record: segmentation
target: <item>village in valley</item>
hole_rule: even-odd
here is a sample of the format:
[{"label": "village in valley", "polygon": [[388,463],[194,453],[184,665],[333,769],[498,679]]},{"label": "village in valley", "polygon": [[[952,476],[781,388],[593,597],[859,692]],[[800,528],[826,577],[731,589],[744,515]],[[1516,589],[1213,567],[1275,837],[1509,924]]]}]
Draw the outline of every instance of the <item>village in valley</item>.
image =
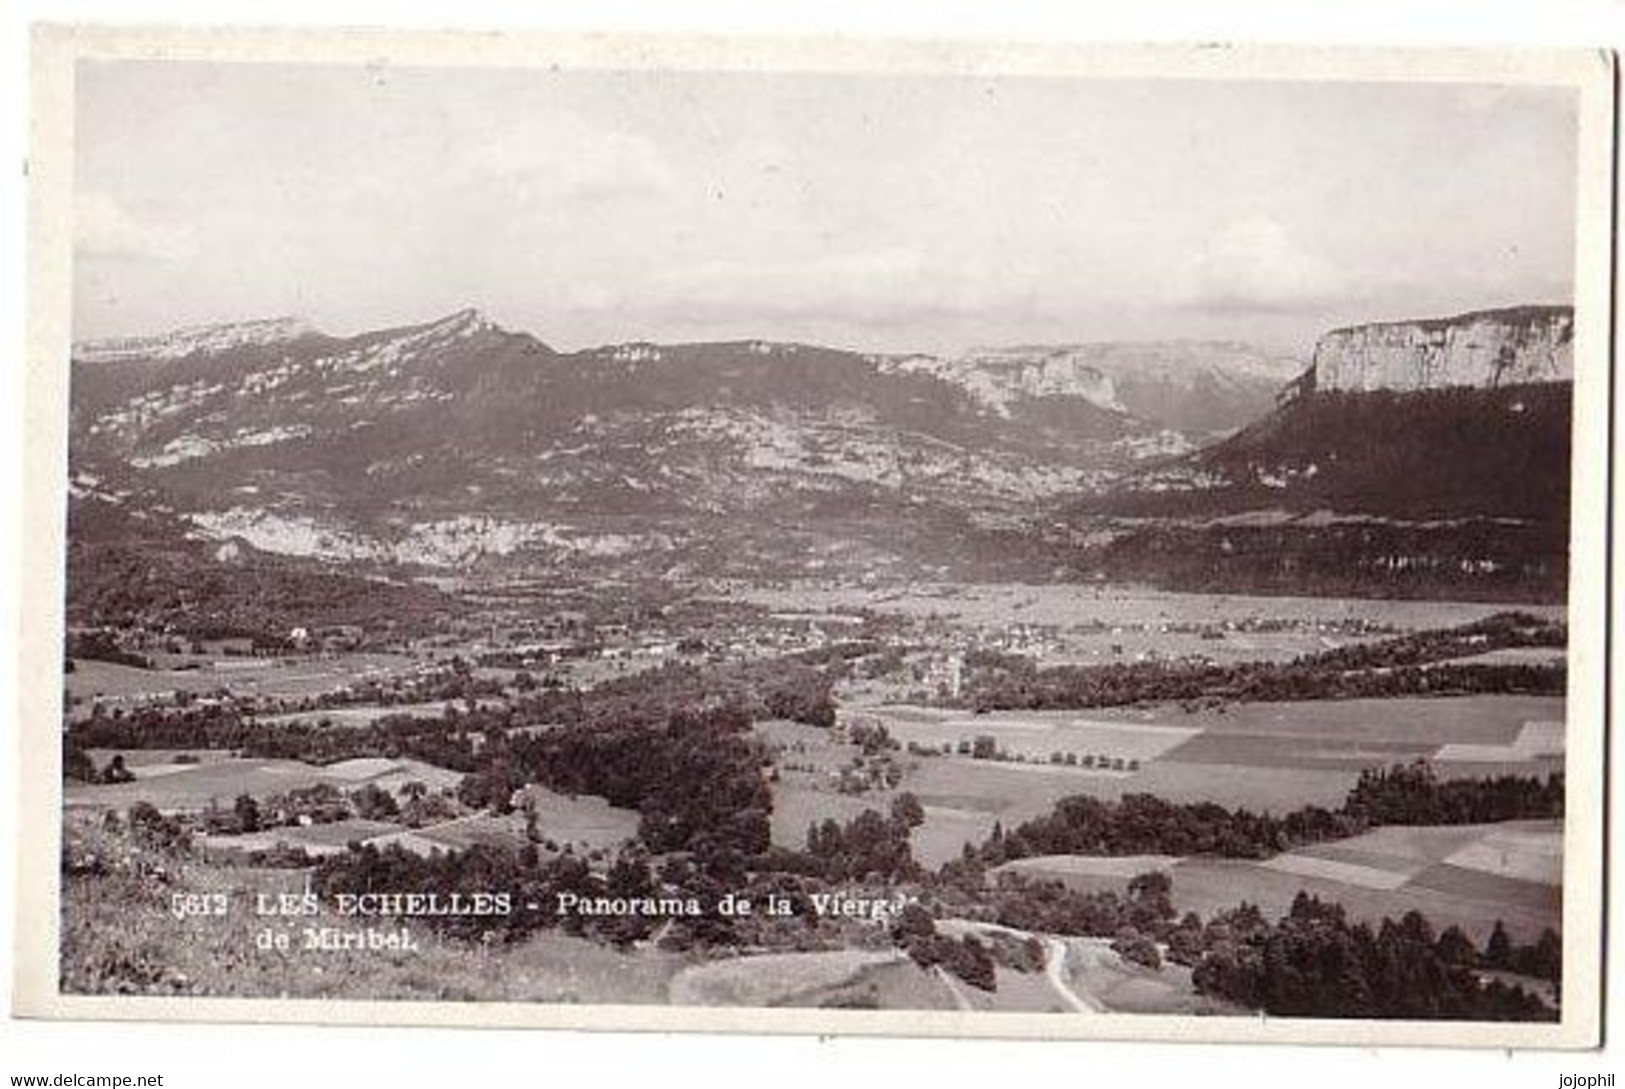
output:
[{"label": "village in valley", "polygon": [[959,43],[895,66],[851,42],[850,64],[776,70],[747,43],[714,43],[726,66],[664,66],[655,44],[626,63],[398,65],[88,57],[71,72],[75,244],[66,408],[63,476],[62,609],[39,619],[61,704],[26,727],[61,752],[56,996],[807,1008],[838,1029],[877,1009],[1038,1014],[1075,1036],[1078,1017],[1231,1019],[1545,1023],[1514,1040],[1579,1041],[1588,894],[1576,775],[1596,776],[1593,625],[1569,607],[1599,600],[1591,521],[1603,517],[1597,411],[1598,281],[1576,282],[1582,129],[1612,87],[1589,53],[1544,83],[1536,63],[1458,58],[1369,81],[1350,56],[1277,80],[1259,57],[1202,49],[1177,78],[1141,74],[1143,57],[1066,77],[1058,53]]},{"label": "village in valley", "polygon": [[[618,1001],[723,1000],[748,962],[783,982],[752,981],[766,999],[887,1005],[893,990],[944,1007],[1238,1010],[1234,999],[1199,985],[1203,942],[1190,936],[1191,922],[1252,904],[1264,920],[1289,913],[1305,891],[1370,924],[1416,912],[1480,948],[1494,937],[1533,949],[1560,919],[1560,810],[1542,802],[1513,822],[1407,829],[1361,821],[1342,837],[1287,832],[1236,859],[1159,848],[1157,832],[1099,856],[1007,848],[1013,833],[1054,818],[1075,795],[1176,806],[1200,801],[1269,820],[1305,806],[1335,810],[1370,772],[1421,762],[1432,775],[1562,773],[1562,691],[1528,681],[1562,670],[1559,610],[1178,594],[1097,586],[746,586],[728,582],[611,608],[564,593],[544,609],[503,596],[428,631],[383,631],[310,619],[283,632],[211,637],[160,629],[69,629],[65,728],[70,881],[96,882],[106,821],[127,821],[141,843],[188,844],[184,869],[236,894],[371,864],[405,868],[414,888],[453,859],[488,853],[516,860],[504,892],[532,906],[464,926],[498,928],[508,942],[576,943],[662,963],[634,986],[600,981]],[[571,764],[579,731],[615,731],[624,715],[666,740],[682,708],[743,715],[744,731],[722,725],[749,780],[741,798],[762,821],[754,864],[735,844],[722,853],[753,895],[791,897],[781,916],[728,921],[719,935],[711,900],[698,919],[560,913],[557,905],[639,897],[727,895],[693,876],[695,840],[673,853],[649,829],[651,798],[620,797]],[[1377,677],[1388,659],[1406,666],[1405,690],[1356,699],[1237,700],[1237,679],[1363,648]],[[1089,913],[1147,874],[1161,883],[1156,918],[1137,908],[1140,939],[1088,926],[1019,925],[1034,882]],[[912,905],[935,920],[912,961],[873,919],[821,919],[809,897],[836,893]],[[1013,669],[1039,676],[1108,674],[1145,692],[1023,707],[1003,691]],[[411,957],[456,955],[456,940],[433,920],[410,921],[422,934],[358,975],[395,994]],[[991,970],[964,967],[985,989],[945,968],[944,933],[989,951]],[[1444,698],[1415,679],[1464,664],[1481,693]],[[160,912],[154,928],[250,925],[236,914],[175,918]],[[187,990],[200,977],[154,964],[154,987]],[[555,897],[522,893],[527,858],[533,880]],[[274,971],[299,974],[288,952]]]}]

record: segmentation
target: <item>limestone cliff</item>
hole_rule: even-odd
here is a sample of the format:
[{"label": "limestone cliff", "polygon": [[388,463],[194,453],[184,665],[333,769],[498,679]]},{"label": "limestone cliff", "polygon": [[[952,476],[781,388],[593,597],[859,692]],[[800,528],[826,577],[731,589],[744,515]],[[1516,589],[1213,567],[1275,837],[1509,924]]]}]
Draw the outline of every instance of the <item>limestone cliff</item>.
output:
[{"label": "limestone cliff", "polygon": [[1324,335],[1317,344],[1311,369],[1285,392],[1287,397],[1312,391],[1420,390],[1453,387],[1490,388],[1518,384],[1572,380],[1573,370],[1573,309],[1565,306],[1530,306],[1469,313],[1450,318],[1374,324],[1338,329]]}]

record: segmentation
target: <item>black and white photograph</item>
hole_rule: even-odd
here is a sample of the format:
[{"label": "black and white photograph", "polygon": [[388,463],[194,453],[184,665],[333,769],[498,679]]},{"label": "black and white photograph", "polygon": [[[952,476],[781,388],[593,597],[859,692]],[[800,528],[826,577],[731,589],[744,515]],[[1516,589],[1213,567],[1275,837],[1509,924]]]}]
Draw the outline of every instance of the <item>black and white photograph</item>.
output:
[{"label": "black and white photograph", "polygon": [[29,380],[56,408],[31,413],[30,480],[44,506],[29,642],[24,813],[42,848],[18,1004],[40,1016],[219,1018],[243,999],[269,1020],[421,1022],[449,1008],[492,1023],[868,1033],[1594,1046],[1599,1031],[1612,58],[1580,51],[1097,50],[646,42],[344,39],[327,54],[270,34],[163,39],[58,29],[35,83],[62,126],[36,130],[44,210]]}]

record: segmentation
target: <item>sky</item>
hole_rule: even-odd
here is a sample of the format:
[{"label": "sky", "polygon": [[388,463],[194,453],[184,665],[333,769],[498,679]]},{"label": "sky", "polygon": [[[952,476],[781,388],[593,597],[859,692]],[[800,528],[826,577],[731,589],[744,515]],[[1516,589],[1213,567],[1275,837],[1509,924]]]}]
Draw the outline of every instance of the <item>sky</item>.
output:
[{"label": "sky", "polygon": [[985,344],[1227,338],[1308,354],[1320,331],[1356,322],[1442,315],[1492,306],[1571,300],[1574,258],[1576,102],[1567,90],[1477,85],[1077,79],[1073,78],[577,71],[83,61],[78,72],[75,139],[74,332],[77,339],[156,332],[191,324],[295,314],[334,334],[426,321],[468,306],[563,349],[634,340],[784,339],[871,350],[951,352]]}]

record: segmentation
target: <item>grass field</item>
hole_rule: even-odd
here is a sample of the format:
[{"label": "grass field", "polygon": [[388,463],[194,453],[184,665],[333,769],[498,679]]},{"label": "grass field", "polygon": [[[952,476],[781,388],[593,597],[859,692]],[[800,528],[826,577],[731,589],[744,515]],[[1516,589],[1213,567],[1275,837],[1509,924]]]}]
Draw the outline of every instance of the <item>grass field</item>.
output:
[{"label": "grass field", "polygon": [[[66,993],[126,993],[168,995],[464,1001],[473,1000],[626,1004],[666,1002],[670,981],[692,958],[651,948],[627,954],[587,940],[547,931],[502,948],[499,956],[487,947],[440,938],[425,927],[410,926],[420,951],[299,951],[299,937],[308,920],[257,917],[252,906],[256,895],[302,891],[305,875],[299,871],[214,866],[149,854],[123,838],[111,839],[91,822],[69,815],[68,839],[108,862],[111,871],[97,877],[64,879],[61,947],[62,987]],[[170,896],[178,891],[226,893],[232,908],[226,914],[173,917]],[[254,935],[266,926],[289,934],[294,948],[287,952],[259,951]],[[154,863],[162,866],[167,876],[160,882],[150,874]]]},{"label": "grass field", "polygon": [[279,827],[252,834],[205,836],[203,842],[204,847],[243,851],[271,850],[280,844],[304,849],[313,855],[343,854],[350,842],[363,842],[400,831],[399,825],[384,822],[355,819],[325,824]]},{"label": "grass field", "polygon": [[[1019,622],[1065,626],[1096,621],[1108,624],[1208,623],[1254,619],[1364,621],[1413,630],[1461,625],[1506,609],[1494,604],[1177,593],[1122,586],[933,583],[915,582],[904,588],[831,587],[808,585],[786,589],[747,588],[732,600],[757,603],[775,610],[854,613],[867,609],[880,614],[951,620],[962,626],[994,626]],[[1561,606],[1518,606],[1541,616],[1563,617]]]},{"label": "grass field", "polygon": [[639,817],[635,811],[610,806],[602,797],[587,794],[568,796],[534,785],[525,789],[536,812],[539,832],[544,839],[550,839],[561,845],[569,843],[588,849],[613,849],[623,841],[636,835]]},{"label": "grass field", "polygon": [[1066,938],[1065,978],[1074,990],[1092,996],[1110,1012],[1194,1015],[1202,1016],[1244,1014],[1248,1011],[1197,992],[1189,968],[1166,961],[1157,970],[1125,961],[1110,948],[1110,940],[1101,938]]},{"label": "grass field", "polygon": [[410,673],[421,667],[420,661],[403,655],[372,652],[359,652],[320,656],[230,659],[201,663],[195,670],[145,669],[104,661],[76,660],[74,672],[63,675],[68,698],[83,700],[75,710],[88,717],[92,702],[131,703],[179,692],[201,694],[221,691],[272,698],[297,698],[330,692],[359,681],[378,680]]},{"label": "grass field", "polygon": [[[936,748],[974,742],[978,736],[991,736],[1002,751],[1044,763],[1056,752],[1118,760],[1151,761],[1200,733],[1199,728],[1147,723],[1126,723],[1073,712],[997,712],[981,715],[906,706],[865,709],[861,716],[878,720],[898,742]],[[1087,777],[1102,774],[1099,770],[1065,765],[1056,770]]]},{"label": "grass field", "polygon": [[806,1004],[808,1000],[850,986],[871,968],[903,961],[904,955],[896,950],[853,950],[753,955],[709,962],[684,969],[670,983],[670,1001],[681,1005],[763,1007]]},{"label": "grass field", "polygon": [[797,784],[787,779],[771,785],[773,808],[771,816],[771,839],[774,844],[797,850],[805,849],[809,825],[829,818],[845,824],[870,808],[884,814],[889,810],[891,795],[885,792],[872,792],[862,795],[842,795],[831,790],[815,789]]},{"label": "grass field", "polygon": [[236,797],[245,793],[257,797],[328,783],[344,789],[358,784],[328,774],[324,769],[297,761],[283,760],[229,758],[188,766],[176,771],[119,784],[92,785],[69,783],[64,788],[64,806],[124,809],[143,800],[166,812],[204,810],[212,801],[228,808]]},{"label": "grass field", "polygon": [[862,1008],[916,1010],[951,1010],[959,1008],[950,982],[941,978],[941,974],[924,970],[910,960],[898,960],[862,968],[844,983],[800,993],[785,1000],[784,1005],[813,1008],[838,1006]]},{"label": "grass field", "polygon": [[[424,702],[387,705],[366,705],[348,706],[262,716],[256,721],[268,725],[296,722],[323,723],[339,728],[367,726],[385,717],[402,716],[433,719],[443,717],[449,705],[461,711],[463,707],[459,701],[428,701]],[[488,707],[497,701],[487,699],[481,704]]]},{"label": "grass field", "polygon": [[326,774],[358,785],[369,782],[383,789],[398,792],[407,782],[419,782],[433,792],[456,787],[463,778],[462,773],[414,759],[367,758],[339,762],[323,767]]},{"label": "grass field", "polygon": [[[371,759],[346,761],[323,767],[290,760],[236,757],[217,752],[198,751],[199,763],[175,763],[176,750],[119,750],[136,781],[118,784],[66,784],[63,803],[68,807],[126,808],[143,800],[166,812],[203,810],[213,802],[229,807],[235,798],[243,793],[259,798],[325,783],[347,793],[368,782],[393,792],[409,781],[417,781],[436,791],[460,782],[462,774],[416,760]],[[91,755],[100,769],[111,759],[114,750],[93,750]]]},{"label": "grass field", "polygon": [[[1272,918],[1286,913],[1299,890],[1342,904],[1352,917],[1375,923],[1385,916],[1396,919],[1411,909],[1420,910],[1437,929],[1459,924],[1476,942],[1483,943],[1498,919],[1517,940],[1534,941],[1545,927],[1561,932],[1561,821],[1522,821],[1500,824],[1442,827],[1384,827],[1353,838],[1288,852],[1263,861],[1199,858],[1154,861],[1172,875],[1175,907],[1207,918],[1246,900]],[[1125,878],[1108,875],[1121,860],[1059,856],[1024,860],[1008,866],[1034,876],[1059,880],[1083,892],[1121,891]]]},{"label": "grass field", "polygon": [[[855,708],[856,715],[877,717],[899,741],[992,734],[1006,747],[1049,753],[1060,736],[1077,736],[1084,751],[1114,743],[1121,751],[1143,753],[1139,771],[1096,775],[1065,766],[980,760],[958,755],[903,758],[908,769],[900,789],[914,792],[927,808],[927,822],[915,835],[916,857],[933,865],[957,855],[965,842],[981,842],[997,819],[1007,827],[1047,812],[1062,798],[1079,793],[1112,800],[1128,793],[1150,793],[1172,802],[1214,802],[1228,807],[1282,813],[1310,804],[1334,808],[1342,803],[1363,769],[1423,758],[1435,760],[1442,776],[1539,775],[1562,768],[1562,698],[1477,696],[1457,698],[1327,701],[1235,705],[1187,711],[1175,705],[1070,713],[967,716],[951,711],[902,705]],[[793,796],[783,833],[798,826],[796,846],[825,795]],[[835,801],[831,814],[854,814],[862,808]],[[884,809],[884,799],[868,803]]]}]

